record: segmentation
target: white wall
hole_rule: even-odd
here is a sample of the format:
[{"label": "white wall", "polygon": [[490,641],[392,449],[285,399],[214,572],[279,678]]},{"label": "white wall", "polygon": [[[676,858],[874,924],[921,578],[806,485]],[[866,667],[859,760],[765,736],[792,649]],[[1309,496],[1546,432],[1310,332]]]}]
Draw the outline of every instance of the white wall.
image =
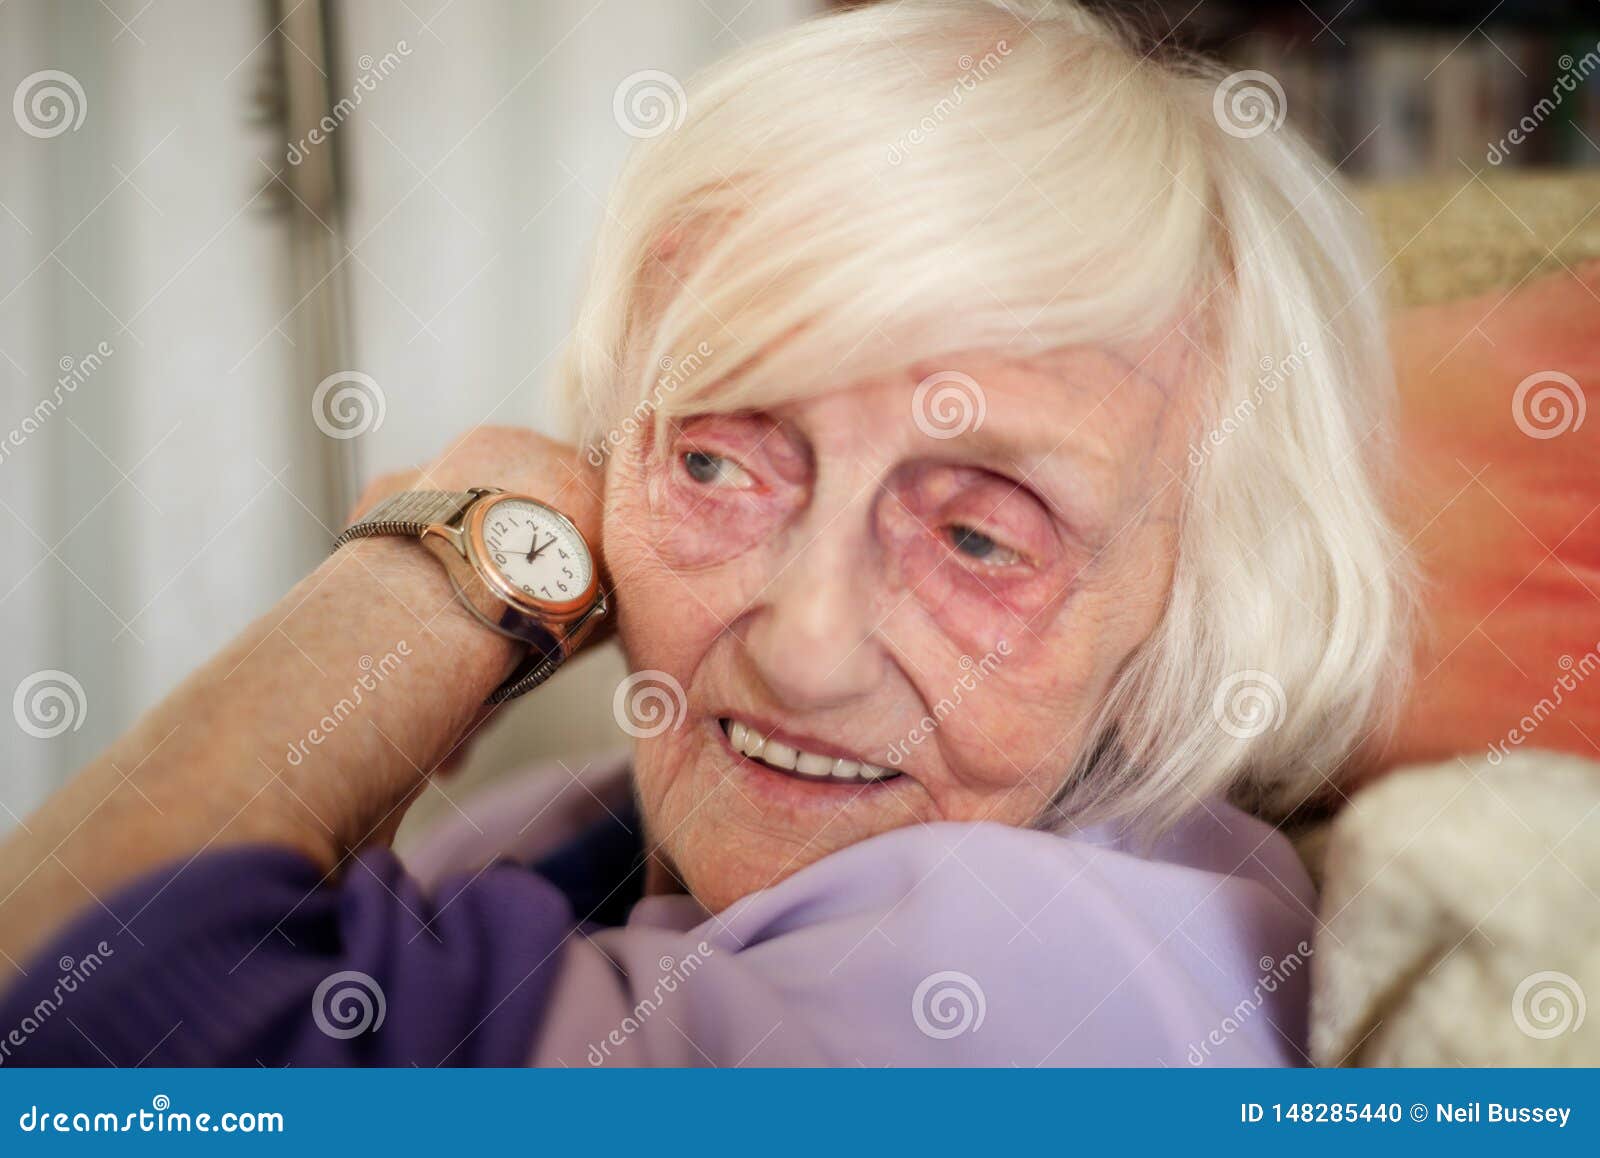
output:
[{"label": "white wall", "polygon": [[[24,812],[309,568],[326,548],[326,530],[308,507],[325,466],[292,342],[297,321],[280,197],[261,192],[285,163],[283,134],[253,114],[272,46],[261,3],[12,0],[0,6],[0,97],[41,69],[66,70],[84,89],[82,126],[41,139],[0,110],[0,440],[54,392],[62,358],[80,359],[104,340],[114,353],[0,460],[0,691],[6,700],[35,672],[59,668],[84,687],[73,730],[42,739],[1,714],[0,827]],[[361,439],[368,473],[427,459],[455,432],[480,422],[550,424],[542,388],[571,318],[585,252],[611,181],[631,140],[614,122],[611,99],[621,79],[644,68],[686,77],[708,61],[811,10],[810,0],[437,1],[357,0],[342,7],[336,53],[348,79],[405,41],[407,52],[335,135],[353,164],[346,261],[356,369],[375,378],[387,397],[385,423]],[[621,662],[602,653],[508,712],[476,752],[476,777],[539,755],[616,743],[608,702]]]},{"label": "white wall", "polygon": [[271,340],[240,364],[283,310],[277,222],[254,201],[266,139],[244,121],[255,73],[248,58],[261,33],[258,7],[174,3],[152,6],[129,33],[100,5],[20,2],[0,6],[0,95],[10,99],[27,77],[45,68],[68,72],[83,91],[81,126],[43,139],[26,133],[7,100],[0,121],[0,242],[5,257],[0,272],[0,438],[18,430],[55,388],[65,358],[79,363],[103,341],[112,353],[0,461],[0,631],[0,690],[8,707],[17,684],[41,669],[64,669],[84,688],[73,731],[39,739],[0,715],[5,757],[0,799],[11,814],[23,812],[287,586],[314,556],[296,507],[272,481],[298,417],[284,398],[285,351]]}]

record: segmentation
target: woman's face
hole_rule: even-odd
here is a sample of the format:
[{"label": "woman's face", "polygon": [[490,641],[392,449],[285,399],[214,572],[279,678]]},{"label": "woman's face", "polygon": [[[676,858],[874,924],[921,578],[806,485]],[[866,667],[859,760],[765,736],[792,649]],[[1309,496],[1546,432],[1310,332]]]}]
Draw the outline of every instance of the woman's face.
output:
[{"label": "woman's face", "polygon": [[[906,824],[987,819],[1022,826],[1045,812],[1083,743],[1094,708],[1121,665],[1155,627],[1172,580],[1189,421],[1188,340],[1177,334],[1137,349],[1076,348],[1025,362],[977,353],[757,412],[687,416],[613,460],[608,470],[604,544],[617,591],[620,636],[634,670],[663,673],[682,688],[687,711],[637,742],[635,772],[650,844],[660,865],[714,912],[836,850]],[[954,427],[934,399],[945,386],[976,402],[974,388],[949,371],[975,382],[983,405]]]}]

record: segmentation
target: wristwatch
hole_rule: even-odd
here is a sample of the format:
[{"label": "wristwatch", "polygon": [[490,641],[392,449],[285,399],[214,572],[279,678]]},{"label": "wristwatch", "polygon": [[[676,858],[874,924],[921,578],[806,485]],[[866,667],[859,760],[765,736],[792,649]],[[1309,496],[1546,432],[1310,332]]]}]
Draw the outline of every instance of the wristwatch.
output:
[{"label": "wristwatch", "polygon": [[442,561],[458,595],[469,611],[489,628],[530,645],[529,655],[485,702],[495,705],[527,692],[547,679],[589,634],[608,610],[593,553],[581,532],[564,514],[534,497],[481,486],[467,491],[407,491],[389,497],[335,539],[334,550],[357,538],[385,535],[415,536]]}]

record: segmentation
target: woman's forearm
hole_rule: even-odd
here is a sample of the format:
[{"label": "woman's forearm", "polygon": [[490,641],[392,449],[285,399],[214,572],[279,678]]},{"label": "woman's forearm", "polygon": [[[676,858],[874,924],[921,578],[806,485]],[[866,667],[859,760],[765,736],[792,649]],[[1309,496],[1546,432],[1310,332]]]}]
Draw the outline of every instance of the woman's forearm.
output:
[{"label": "woman's forearm", "polygon": [[157,865],[235,844],[262,843],[289,846],[331,870],[347,848],[391,834],[409,797],[470,727],[487,695],[515,664],[517,647],[478,624],[453,597],[443,568],[414,542],[376,538],[349,544],[294,588],[281,602],[193,675],[26,821],[0,849],[0,952],[17,964],[76,914]]}]

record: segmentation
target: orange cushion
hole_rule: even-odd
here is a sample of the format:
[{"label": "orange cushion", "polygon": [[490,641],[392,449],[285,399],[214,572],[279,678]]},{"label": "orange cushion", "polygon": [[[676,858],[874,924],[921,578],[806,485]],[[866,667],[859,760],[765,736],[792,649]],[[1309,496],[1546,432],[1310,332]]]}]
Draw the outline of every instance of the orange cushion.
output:
[{"label": "orange cushion", "polygon": [[1377,767],[1528,747],[1560,749],[1600,759],[1600,261],[1479,298],[1407,310],[1396,318],[1393,337],[1400,390],[1399,445],[1404,478],[1395,505],[1425,579],[1414,685],[1395,735],[1380,758]]}]

